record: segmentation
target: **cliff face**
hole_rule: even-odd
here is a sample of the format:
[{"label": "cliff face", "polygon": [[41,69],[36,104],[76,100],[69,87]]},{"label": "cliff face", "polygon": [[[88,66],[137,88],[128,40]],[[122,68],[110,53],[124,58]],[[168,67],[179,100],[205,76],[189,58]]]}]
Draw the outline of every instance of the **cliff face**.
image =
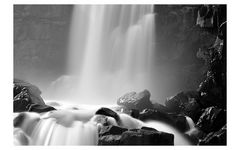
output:
[{"label": "cliff face", "polygon": [[[156,21],[156,47],[157,57],[156,66],[160,66],[160,70],[163,70],[159,76],[164,76],[166,83],[163,83],[165,87],[162,92],[164,94],[163,98],[172,95],[180,90],[196,89],[206,74],[207,70],[207,66],[204,60],[199,58],[197,52],[201,49],[205,49],[212,46],[216,39],[219,25],[226,20],[226,6],[222,5],[216,5],[211,9],[212,13],[208,12],[207,14],[211,21],[209,27],[200,27],[199,22],[198,12],[202,5],[155,5]],[[201,14],[207,13],[206,11]]]},{"label": "cliff face", "polygon": [[[39,82],[38,85],[41,85],[44,81],[46,82],[56,77],[64,72],[64,68],[66,56],[67,41],[72,9],[72,6],[50,5],[45,5],[44,7],[41,5],[14,5],[14,77],[25,79],[34,83]],[[46,80],[42,81],[39,81],[39,76]]]}]

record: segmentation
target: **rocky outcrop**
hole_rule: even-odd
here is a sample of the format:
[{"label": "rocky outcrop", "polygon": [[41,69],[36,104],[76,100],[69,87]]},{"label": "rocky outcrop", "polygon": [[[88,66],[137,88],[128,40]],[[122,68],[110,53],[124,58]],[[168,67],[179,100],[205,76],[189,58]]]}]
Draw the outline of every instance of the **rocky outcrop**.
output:
[{"label": "rocky outcrop", "polygon": [[222,109],[215,107],[209,107],[208,109],[207,107],[199,119],[196,125],[199,128],[206,133],[207,133],[214,131],[218,131],[225,123],[226,125],[226,111]]},{"label": "rocky outcrop", "polygon": [[225,145],[227,144],[227,140],[226,137],[227,137],[226,133],[227,135],[226,130],[226,125],[224,125],[219,131],[215,132],[210,132],[204,139],[200,141],[199,145]]},{"label": "rocky outcrop", "polygon": [[43,100],[40,95],[41,93],[40,89],[34,85],[22,80],[16,79],[14,79],[14,83],[13,94],[14,94],[13,96],[17,98],[21,98],[25,96],[25,98],[29,99],[32,103],[40,104],[41,105],[45,105],[45,104]]},{"label": "rocky outcrop", "polygon": [[148,90],[144,90],[144,91],[137,93],[135,92],[131,92],[124,95],[117,100],[117,103],[118,105],[126,107],[128,109],[135,109],[141,111],[144,109],[151,108],[153,107],[151,102],[150,99],[150,95],[151,95],[149,91]]},{"label": "rocky outcrop", "polygon": [[56,108],[46,105],[40,95],[41,93],[41,92],[38,87],[29,83],[18,79],[14,79],[13,96],[14,96],[13,99],[14,106],[13,108],[14,112],[22,112],[26,111],[33,112],[39,112],[37,113],[45,112],[53,110]]},{"label": "rocky outcrop", "polygon": [[[174,6],[162,7],[162,9],[157,9],[163,14],[167,14],[180,21],[166,23],[169,27],[164,27],[164,20],[161,24],[161,28],[164,30],[160,36],[164,35],[164,31],[168,34],[181,35],[184,33],[184,39],[176,38],[177,40],[181,39],[181,43],[195,42],[195,48],[190,48],[199,50],[193,53],[199,58],[205,61],[204,66],[200,69],[198,74],[193,76],[197,77],[200,75],[202,76],[197,83],[198,87],[189,89],[195,89],[192,91],[183,91],[167,99],[164,106],[157,107],[153,106],[152,110],[149,110],[141,112],[139,118],[142,120],[149,118],[156,120],[168,120],[168,122],[173,122],[178,119],[178,123],[171,123],[179,129],[184,129],[183,122],[185,122],[182,116],[183,115],[189,116],[195,123],[195,127],[186,133],[194,140],[196,144],[205,145],[225,145],[226,143],[226,119],[226,6],[222,5],[205,5],[203,6]],[[197,20],[196,24],[194,25],[190,23],[186,26],[179,18],[189,16],[192,12]],[[184,28],[188,28],[192,26],[191,31],[185,34]],[[174,30],[181,25],[182,28],[176,31]],[[185,10],[178,13],[175,13],[183,8]],[[183,58],[186,59],[185,55],[182,54]],[[180,16],[183,12],[184,16]],[[161,42],[165,44],[169,42]],[[188,52],[187,56],[191,56]],[[202,39],[199,43],[199,38]],[[158,23],[160,20],[157,20],[157,25]],[[188,12],[190,14],[184,14]],[[159,13],[157,17],[160,17]],[[171,46],[168,46],[171,50]],[[169,9],[172,11],[167,11]],[[172,31],[167,32],[168,30]]]},{"label": "rocky outcrop", "polygon": [[199,97],[199,95],[197,91],[187,91],[185,92],[181,92],[176,95],[172,97],[168,98],[167,99],[165,102],[166,107],[173,112],[177,113],[181,113],[186,115],[190,117],[195,121],[197,121],[197,120],[201,114],[201,110],[200,106],[197,101]]},{"label": "rocky outcrop", "polygon": [[99,134],[99,138],[98,145],[173,145],[174,143],[174,135],[172,134],[167,133],[158,131],[154,129],[146,127],[144,127],[141,129],[131,129],[129,130],[124,128],[113,126],[108,126],[103,128],[102,128]]},{"label": "rocky outcrop", "polygon": [[103,107],[103,108],[98,109],[95,113],[97,115],[103,115],[112,117],[118,122],[120,122],[120,118],[118,114],[112,110],[108,108]]}]

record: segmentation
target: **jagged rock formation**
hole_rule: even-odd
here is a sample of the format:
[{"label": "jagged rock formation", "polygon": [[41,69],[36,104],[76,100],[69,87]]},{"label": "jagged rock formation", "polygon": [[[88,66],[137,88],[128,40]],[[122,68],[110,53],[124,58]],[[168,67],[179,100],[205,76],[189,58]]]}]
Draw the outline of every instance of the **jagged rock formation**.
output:
[{"label": "jagged rock formation", "polygon": [[144,127],[143,127],[140,129],[127,129],[116,126],[105,126],[100,130],[99,137],[98,145],[173,145],[174,143],[174,135],[172,134],[167,133],[158,131],[152,128]]},{"label": "jagged rock formation", "polygon": [[47,105],[46,105],[40,95],[41,93],[41,92],[37,86],[36,88],[36,86],[26,82],[18,79],[14,79],[13,96],[14,112],[22,112],[26,111],[33,112],[40,112],[38,113],[54,110],[56,109],[52,107]]}]

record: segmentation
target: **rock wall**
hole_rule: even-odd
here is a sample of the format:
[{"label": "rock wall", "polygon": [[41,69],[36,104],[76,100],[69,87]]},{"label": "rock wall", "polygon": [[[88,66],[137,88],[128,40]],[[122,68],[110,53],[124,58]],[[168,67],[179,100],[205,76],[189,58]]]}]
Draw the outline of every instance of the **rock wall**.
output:
[{"label": "rock wall", "polygon": [[226,20],[226,6],[222,5],[214,5],[215,9],[216,9],[215,13],[210,16],[213,18],[213,23],[211,27],[207,28],[202,28],[197,24],[198,16],[198,11],[203,5],[155,5],[156,21],[156,55],[157,57],[155,66],[156,65],[158,69],[160,79],[162,78],[160,85],[164,85],[160,92],[162,96],[160,99],[160,101],[165,98],[183,90],[187,90],[196,89],[205,76],[207,71],[207,67],[205,64],[204,60],[198,58],[197,53],[200,49],[198,48],[205,49],[212,46],[217,36],[218,27],[222,22]]}]

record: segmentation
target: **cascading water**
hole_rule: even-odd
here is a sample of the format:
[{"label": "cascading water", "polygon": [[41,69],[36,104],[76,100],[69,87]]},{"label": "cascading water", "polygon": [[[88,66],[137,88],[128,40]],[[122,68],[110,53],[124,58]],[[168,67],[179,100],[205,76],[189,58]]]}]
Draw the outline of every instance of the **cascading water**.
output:
[{"label": "cascading water", "polygon": [[[97,115],[93,115],[99,107],[85,108],[87,107],[74,105],[77,109],[73,109],[70,107],[66,107],[66,103],[60,106],[57,111],[49,112],[40,114],[31,112],[27,112],[19,114],[16,112],[14,117],[19,119],[15,119],[14,138],[14,144],[17,145],[97,145],[98,141],[98,131],[101,124],[96,122]],[[153,121],[143,122],[128,115],[118,112],[121,122],[121,127],[131,129],[139,129],[144,126],[154,128],[158,130],[174,134],[174,145],[189,145],[191,144],[179,131],[165,123],[157,121]],[[119,125],[114,118],[108,116],[108,119],[112,125]],[[108,107],[114,110],[114,107]]]},{"label": "cascading water", "polygon": [[[146,88],[151,91],[151,68],[154,58],[154,20],[153,5],[147,5],[78,5],[74,7],[70,37],[69,58],[68,70],[70,75],[76,77],[75,87],[75,95],[78,99],[77,103],[92,103],[96,104],[103,103],[110,100],[111,102],[116,101],[115,97],[130,91],[139,91]],[[56,111],[40,114],[27,112],[23,113],[24,117],[24,121],[19,125],[14,128],[14,145],[96,145],[98,141],[98,125],[94,120],[94,114],[99,107],[92,109],[82,106],[82,108],[74,109],[64,108],[60,108]],[[177,130],[161,122],[143,122],[127,115],[119,113],[120,118],[122,122],[122,126],[128,128],[140,128],[143,126],[147,126],[155,128],[160,131],[165,131],[174,134],[174,144],[190,144]],[[112,123],[116,124],[112,117]],[[57,108],[57,105],[53,107]]]},{"label": "cascading water", "polygon": [[153,61],[154,45],[153,47],[154,37],[154,20],[153,5],[80,5],[74,7],[70,39],[69,64],[68,68],[71,75],[77,76],[78,80],[76,87],[76,96],[78,100],[87,101],[94,104],[107,102],[108,103],[116,99],[117,96],[130,91],[139,91],[146,88],[150,90],[152,88],[150,83],[151,75],[151,65]]}]

